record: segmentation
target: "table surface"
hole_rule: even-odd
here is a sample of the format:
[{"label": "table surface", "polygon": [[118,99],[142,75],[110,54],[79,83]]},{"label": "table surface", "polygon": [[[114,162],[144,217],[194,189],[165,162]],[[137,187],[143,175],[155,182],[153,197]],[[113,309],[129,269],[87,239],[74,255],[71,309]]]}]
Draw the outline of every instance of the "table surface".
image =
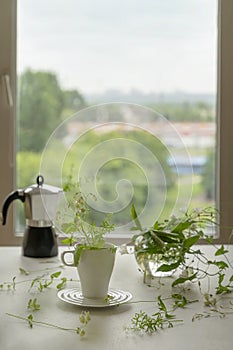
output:
[{"label": "table surface", "polygon": [[[177,349],[182,350],[203,349],[220,350],[232,349],[233,343],[233,315],[228,315],[222,319],[218,316],[192,321],[194,314],[210,310],[205,307],[197,287],[188,285],[186,289],[187,298],[191,300],[197,299],[201,301],[190,304],[185,308],[175,310],[178,319],[182,319],[181,323],[177,324],[172,328],[166,328],[152,335],[139,335],[127,329],[131,326],[131,319],[135,313],[142,310],[151,315],[157,311],[157,298],[160,294],[164,299],[174,292],[171,288],[172,277],[160,279],[162,283],[158,283],[158,279],[153,280],[152,286],[143,283],[143,277],[139,270],[133,255],[120,255],[118,252],[110,285],[111,288],[129,291],[133,296],[132,300],[127,303],[118,306],[102,308],[89,308],[91,320],[87,326],[85,336],[81,340],[78,334],[41,325],[28,326],[27,322],[7,315],[9,313],[25,317],[32,313],[35,320],[51,323],[62,327],[75,328],[79,325],[79,316],[84,308],[66,303],[57,298],[56,281],[42,292],[29,290],[32,280],[46,273],[50,274],[56,271],[63,271],[61,276],[73,280],[67,282],[66,288],[80,287],[76,268],[61,266],[60,253],[64,248],[60,248],[58,257],[42,259],[27,258],[22,256],[20,247],[0,247],[0,283],[5,285],[0,291],[0,349],[20,349],[28,350],[47,349],[51,347],[56,350],[77,348],[86,349],[135,349],[149,349],[153,348],[166,350]],[[28,300],[36,298],[40,305],[40,310],[32,312],[27,309]],[[233,296],[230,294],[225,297],[228,304],[227,312],[233,311]],[[7,287],[6,282],[12,283],[14,279],[15,289]],[[30,275],[25,275],[20,272],[19,268],[27,270]],[[233,261],[233,246],[230,246],[230,257]],[[211,254],[210,248],[206,248],[208,254]],[[203,290],[205,292],[206,285]]]}]

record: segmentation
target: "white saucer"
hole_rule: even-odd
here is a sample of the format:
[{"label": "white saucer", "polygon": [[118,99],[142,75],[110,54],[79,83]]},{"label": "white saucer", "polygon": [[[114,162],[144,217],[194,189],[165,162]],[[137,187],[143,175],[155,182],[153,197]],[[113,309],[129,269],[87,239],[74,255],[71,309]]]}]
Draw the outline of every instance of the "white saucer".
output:
[{"label": "white saucer", "polygon": [[66,289],[60,290],[57,294],[58,298],[63,301],[72,304],[85,307],[92,307],[99,308],[106,307],[115,306],[128,302],[132,297],[131,293],[127,292],[128,291],[118,290],[112,289],[108,291],[108,296],[106,300],[98,299],[92,299],[84,298],[82,295],[81,291],[76,288],[71,288],[73,289]]}]

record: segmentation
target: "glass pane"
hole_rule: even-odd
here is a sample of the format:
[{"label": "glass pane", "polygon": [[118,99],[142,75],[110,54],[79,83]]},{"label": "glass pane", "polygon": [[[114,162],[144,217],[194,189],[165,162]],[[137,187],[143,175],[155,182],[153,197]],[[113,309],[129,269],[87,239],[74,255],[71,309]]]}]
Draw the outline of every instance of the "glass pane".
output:
[{"label": "glass pane", "polygon": [[[215,173],[216,119],[217,15],[217,0],[170,0],[122,1],[56,0],[33,2],[18,0],[18,142],[17,163],[18,187],[23,188],[35,183],[37,175],[42,171],[46,183],[61,187],[72,169],[75,178],[82,183],[84,193],[92,192],[97,196],[97,202],[89,203],[97,221],[106,212],[111,211],[118,231],[124,234],[130,226],[130,208],[133,201],[144,224],[149,226],[157,219],[162,219],[191,207],[201,207],[215,204]],[[20,203],[18,211],[18,227],[21,232],[24,225],[23,207]]]}]

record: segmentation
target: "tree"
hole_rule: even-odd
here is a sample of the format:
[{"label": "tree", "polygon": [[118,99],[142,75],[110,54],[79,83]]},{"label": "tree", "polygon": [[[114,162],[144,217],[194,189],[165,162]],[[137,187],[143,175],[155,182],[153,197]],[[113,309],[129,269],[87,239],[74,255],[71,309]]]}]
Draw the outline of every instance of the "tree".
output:
[{"label": "tree", "polygon": [[64,98],[64,109],[69,112],[72,113],[76,112],[81,109],[87,106],[87,105],[84,98],[80,92],[76,90],[67,90],[63,92]]},{"label": "tree", "polygon": [[82,108],[86,107],[86,103],[84,97],[76,90],[63,90],[60,86],[56,74],[51,72],[41,71],[35,72],[29,69],[21,75],[19,82],[19,135],[20,151],[30,151],[38,152],[42,151],[50,135],[62,121]]},{"label": "tree", "polygon": [[26,70],[21,76],[19,82],[19,135],[20,149],[23,151],[31,151],[40,152],[44,147],[49,136],[61,121],[61,115],[64,104],[64,99],[63,92],[59,85],[56,75],[50,72],[34,72],[30,70]]}]

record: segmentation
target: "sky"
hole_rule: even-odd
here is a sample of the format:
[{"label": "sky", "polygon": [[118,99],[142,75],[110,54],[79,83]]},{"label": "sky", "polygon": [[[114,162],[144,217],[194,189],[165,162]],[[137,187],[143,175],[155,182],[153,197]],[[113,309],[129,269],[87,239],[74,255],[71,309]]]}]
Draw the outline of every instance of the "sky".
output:
[{"label": "sky", "polygon": [[65,0],[42,0],[38,1],[28,0],[18,0],[18,72],[20,73],[29,68],[36,70],[48,70],[56,73],[63,88],[80,90],[83,94],[88,93],[100,93],[110,89],[116,89],[126,92],[135,89],[144,92],[165,93],[181,91],[191,93],[215,93],[216,87],[217,0]]}]

